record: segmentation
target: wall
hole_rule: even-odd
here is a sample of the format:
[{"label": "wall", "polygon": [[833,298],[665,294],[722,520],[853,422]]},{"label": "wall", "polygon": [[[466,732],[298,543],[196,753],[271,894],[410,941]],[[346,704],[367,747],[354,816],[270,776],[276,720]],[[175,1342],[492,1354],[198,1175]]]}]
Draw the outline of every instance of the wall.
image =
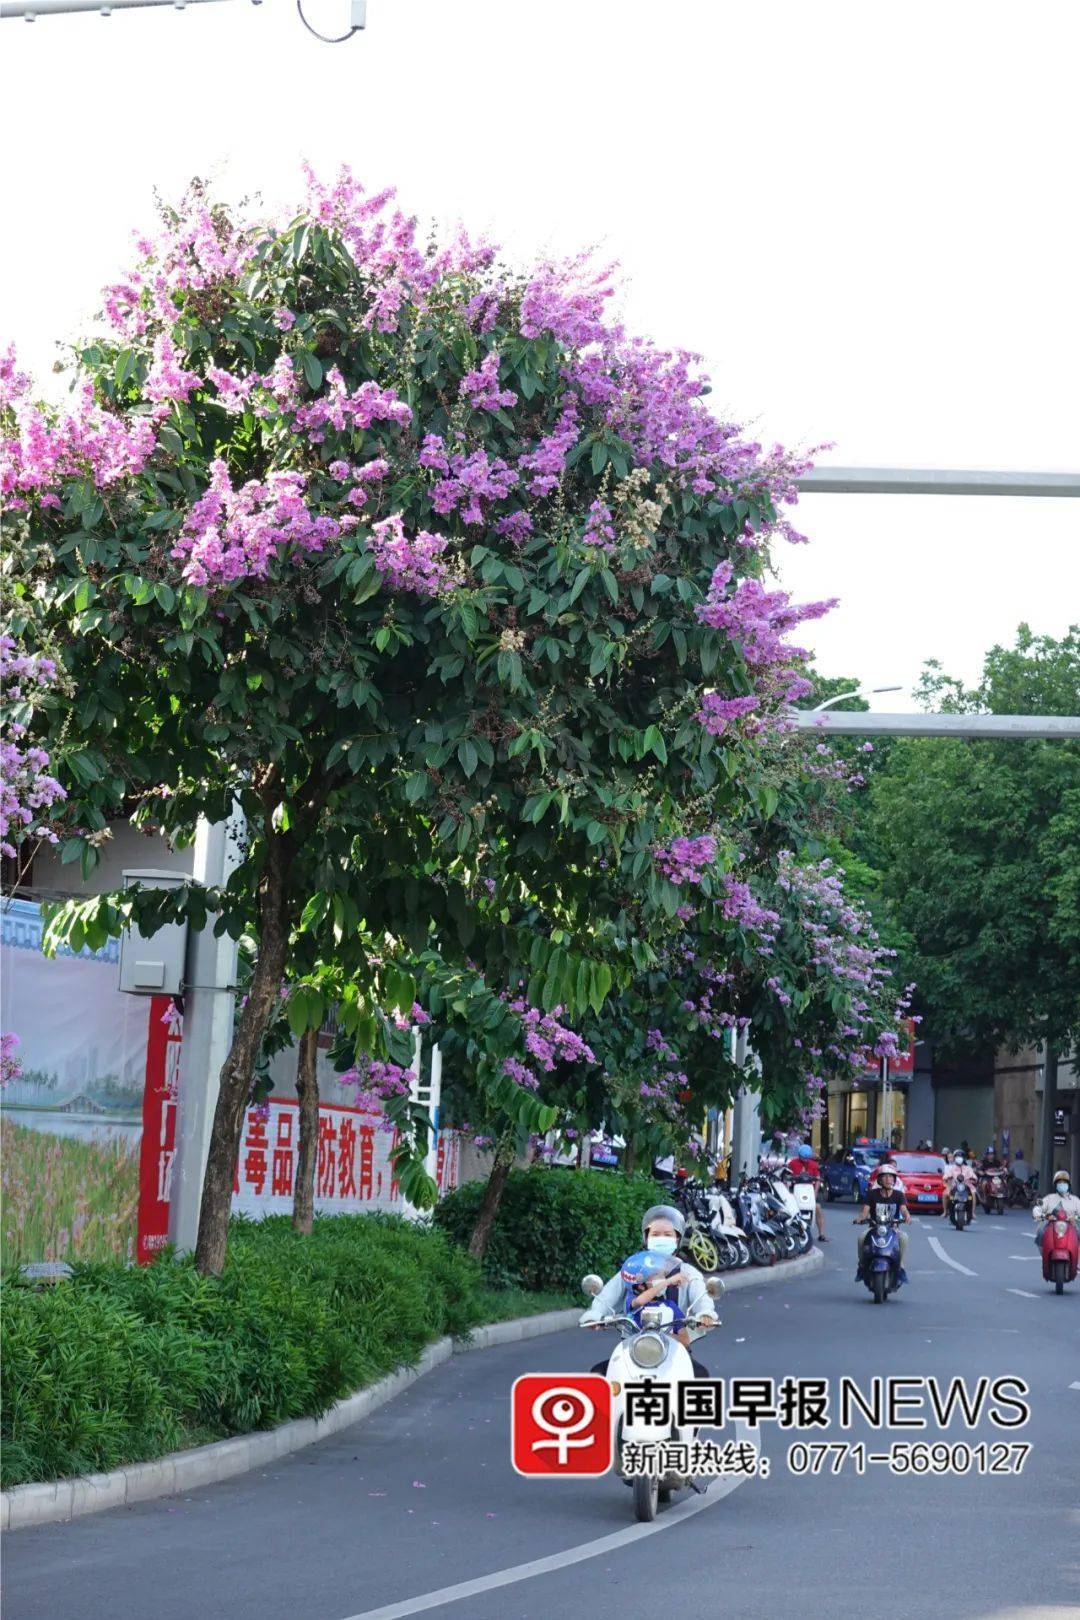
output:
[{"label": "wall", "polygon": [[123,886],[124,869],[159,869],[188,875],[192,872],[193,851],[190,847],[174,851],[159,835],[143,833],[122,820],[111,825],[112,837],[101,847],[99,863],[88,879],[83,880],[79,861],[62,866],[58,850],[47,848],[35,857],[32,876],[32,887],[38,898],[54,895],[86,895],[117,890]]}]

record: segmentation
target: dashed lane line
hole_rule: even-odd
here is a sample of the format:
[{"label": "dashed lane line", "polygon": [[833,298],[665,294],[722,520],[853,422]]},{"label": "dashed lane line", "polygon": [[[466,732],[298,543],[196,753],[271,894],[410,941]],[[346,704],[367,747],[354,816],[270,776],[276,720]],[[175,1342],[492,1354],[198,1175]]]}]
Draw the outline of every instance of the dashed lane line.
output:
[{"label": "dashed lane line", "polygon": [[943,1262],[957,1271],[971,1277],[976,1277],[977,1273],[949,1256],[937,1238],[931,1235],[928,1239],[929,1245]]},{"label": "dashed lane line", "polygon": [[[1040,1296],[1024,1289],[1015,1288],[1008,1288],[1006,1291],[1012,1294],[1027,1298],[1036,1299]],[[1079,1385],[1072,1387],[1080,1387]]]}]

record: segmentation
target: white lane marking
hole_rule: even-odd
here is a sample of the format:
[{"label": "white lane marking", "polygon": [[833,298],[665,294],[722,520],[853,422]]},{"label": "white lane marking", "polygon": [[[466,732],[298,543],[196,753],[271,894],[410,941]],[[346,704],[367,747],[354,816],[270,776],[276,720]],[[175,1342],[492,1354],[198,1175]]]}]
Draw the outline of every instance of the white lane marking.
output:
[{"label": "white lane marking", "polygon": [[1069,1385],[1069,1389],[1080,1390],[1080,1381],[1074,1381]]},{"label": "white lane marking", "polygon": [[[1006,1291],[1012,1294],[1022,1297],[1036,1299],[1039,1295],[1022,1289],[1014,1288],[1008,1288]],[[1079,1385],[1072,1387],[1080,1387]]]},{"label": "white lane marking", "polygon": [[554,1554],[375,1609],[352,1615],[346,1620],[396,1620],[492,1590],[507,1586],[611,1552],[694,1516],[729,1494],[751,1476],[746,1475],[724,1480],[709,1488],[705,1496],[695,1496],[664,1513],[651,1523],[641,1523]]},{"label": "white lane marking", "polygon": [[1041,1258],[1039,1255],[1011,1255],[1007,1258],[1014,1260],[1034,1262],[1039,1262]]},{"label": "white lane marking", "polygon": [[950,1257],[946,1252],[937,1237],[929,1236],[928,1241],[929,1245],[942,1261],[957,1271],[968,1276],[975,1277],[977,1273]]}]

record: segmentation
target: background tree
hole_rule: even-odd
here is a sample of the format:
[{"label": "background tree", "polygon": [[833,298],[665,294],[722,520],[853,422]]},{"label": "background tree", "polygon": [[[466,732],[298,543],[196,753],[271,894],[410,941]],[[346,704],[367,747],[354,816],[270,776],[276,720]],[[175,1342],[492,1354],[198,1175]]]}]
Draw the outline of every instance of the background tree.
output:
[{"label": "background tree", "polygon": [[[889,900],[911,939],[910,956],[921,1005],[944,1049],[969,1051],[993,1045],[1047,1044],[1049,1055],[1075,1053],[1080,1035],[1080,934],[1075,903],[1080,889],[1080,841],[1076,840],[1080,747],[1075,741],[908,740],[898,741],[872,785],[870,827]],[[1014,647],[990,649],[979,686],[969,690],[931,663],[921,686],[925,703],[947,712],[1074,714],[1080,712],[1080,631],[1073,627],[1062,640],[1035,636],[1021,625]]]}]

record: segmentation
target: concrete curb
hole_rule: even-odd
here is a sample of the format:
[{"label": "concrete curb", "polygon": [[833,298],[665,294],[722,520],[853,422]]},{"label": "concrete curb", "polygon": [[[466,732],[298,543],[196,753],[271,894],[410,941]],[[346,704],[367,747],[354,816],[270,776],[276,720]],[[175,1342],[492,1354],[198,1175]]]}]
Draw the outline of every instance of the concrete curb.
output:
[{"label": "concrete curb", "polygon": [[[282,1457],[328,1437],[365,1418],[454,1355],[530,1339],[576,1326],[584,1305],[486,1325],[461,1340],[444,1337],[427,1346],[414,1368],[402,1368],[371,1386],[334,1404],[322,1417],[293,1420],[268,1431],[236,1437],[111,1471],[51,1482],[22,1485],[0,1494],[0,1531],[66,1521],[100,1511],[187,1492],[270,1465]],[[756,1267],[724,1277],[727,1293],[752,1286],[766,1286],[823,1269],[824,1255],[818,1250],[767,1269]]]}]

